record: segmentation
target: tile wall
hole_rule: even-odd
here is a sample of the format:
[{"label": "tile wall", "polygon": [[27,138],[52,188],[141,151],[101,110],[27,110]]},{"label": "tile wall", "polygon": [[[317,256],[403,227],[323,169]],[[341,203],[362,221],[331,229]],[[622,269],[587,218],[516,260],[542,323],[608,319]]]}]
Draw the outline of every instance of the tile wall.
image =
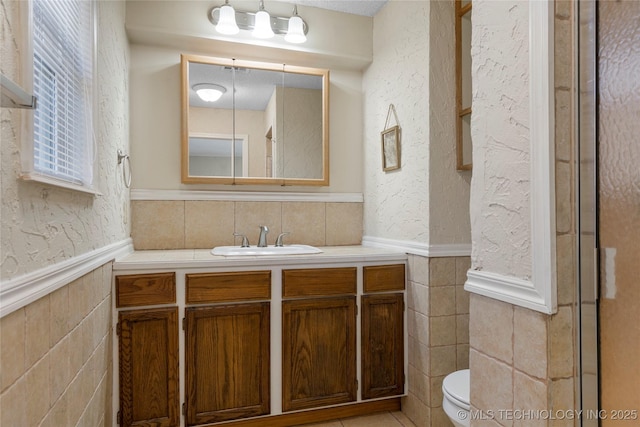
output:
[{"label": "tile wall", "polygon": [[452,426],[442,407],[442,381],[446,375],[457,370],[468,368],[469,360],[469,293],[463,289],[467,271],[470,267],[470,257],[453,257],[429,258],[409,254],[408,271],[408,307],[409,363],[408,381],[409,385],[408,396],[403,400],[402,410],[413,422],[417,427],[439,427]]},{"label": "tile wall", "polygon": [[[576,275],[575,172],[574,98],[575,94],[573,52],[575,42],[573,35],[575,20],[573,13],[573,1],[555,1],[555,79],[556,207],[558,312],[551,316],[474,294],[470,299],[470,339],[471,399],[472,409],[480,419],[472,420],[471,426],[504,427],[518,426],[573,427],[577,423],[568,412],[575,408],[576,344],[575,338],[576,312]],[[538,410],[551,412],[525,413],[520,410]],[[545,414],[560,414],[546,419]]]},{"label": "tile wall", "polygon": [[236,201],[132,201],[132,239],[136,250],[162,249],[209,248],[219,246],[240,244],[240,239],[233,236],[233,231],[246,234],[252,246],[257,243],[259,233],[258,226],[265,225],[269,226],[268,243],[272,245],[280,232],[291,232],[284,238],[285,244],[307,244],[315,246],[356,245],[361,244],[363,231],[363,204],[351,202],[258,202]]},{"label": "tile wall", "polygon": [[109,263],[42,298],[0,319],[0,426],[38,426],[43,427],[84,426],[88,427],[111,426],[112,386],[111,279],[112,269]]}]

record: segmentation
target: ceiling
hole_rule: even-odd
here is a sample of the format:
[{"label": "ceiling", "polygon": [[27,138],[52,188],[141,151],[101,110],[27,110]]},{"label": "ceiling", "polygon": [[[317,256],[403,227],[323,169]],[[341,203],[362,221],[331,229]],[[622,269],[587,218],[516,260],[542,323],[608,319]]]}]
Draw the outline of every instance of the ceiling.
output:
[{"label": "ceiling", "polygon": [[277,0],[300,5],[308,6],[331,10],[341,12],[372,17],[386,4],[388,0]]}]

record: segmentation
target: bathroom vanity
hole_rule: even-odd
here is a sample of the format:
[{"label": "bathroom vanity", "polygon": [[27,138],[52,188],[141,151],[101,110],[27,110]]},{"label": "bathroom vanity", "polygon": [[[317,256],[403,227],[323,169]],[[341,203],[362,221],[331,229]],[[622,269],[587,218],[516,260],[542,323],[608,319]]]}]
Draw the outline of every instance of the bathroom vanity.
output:
[{"label": "bathroom vanity", "polygon": [[307,255],[222,257],[203,250],[138,251],[114,263],[114,322],[117,338],[114,342],[114,395],[114,408],[120,425],[194,426],[221,423],[233,426],[283,426],[397,409],[406,390],[406,254],[358,246],[322,247],[322,253]]}]

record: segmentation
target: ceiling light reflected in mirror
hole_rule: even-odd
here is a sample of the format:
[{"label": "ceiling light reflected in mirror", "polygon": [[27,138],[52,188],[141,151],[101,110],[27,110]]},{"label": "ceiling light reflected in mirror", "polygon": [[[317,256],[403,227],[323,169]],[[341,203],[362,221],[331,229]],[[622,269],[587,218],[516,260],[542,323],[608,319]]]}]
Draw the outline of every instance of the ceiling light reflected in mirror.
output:
[{"label": "ceiling light reflected in mirror", "polygon": [[207,83],[201,83],[193,86],[193,88],[196,92],[199,98],[206,102],[210,102],[210,103],[218,101],[221,97],[226,91],[224,87],[219,85]]}]

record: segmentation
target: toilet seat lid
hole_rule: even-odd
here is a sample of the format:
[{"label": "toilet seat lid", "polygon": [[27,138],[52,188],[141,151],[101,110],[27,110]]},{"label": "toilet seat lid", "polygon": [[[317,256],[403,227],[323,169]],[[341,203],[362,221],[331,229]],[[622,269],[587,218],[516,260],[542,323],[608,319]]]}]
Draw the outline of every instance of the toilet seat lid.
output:
[{"label": "toilet seat lid", "polygon": [[470,399],[470,369],[465,369],[463,370],[457,371],[447,375],[443,381],[443,392],[445,393],[462,404],[469,405]]}]

